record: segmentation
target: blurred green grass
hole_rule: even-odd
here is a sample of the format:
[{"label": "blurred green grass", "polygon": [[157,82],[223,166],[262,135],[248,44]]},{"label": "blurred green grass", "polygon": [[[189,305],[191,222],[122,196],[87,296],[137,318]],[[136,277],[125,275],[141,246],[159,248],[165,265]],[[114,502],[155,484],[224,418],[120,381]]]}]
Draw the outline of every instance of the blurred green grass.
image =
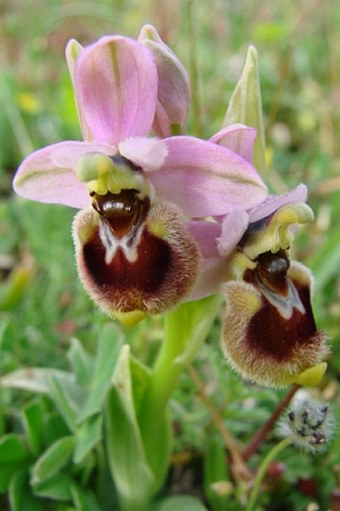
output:
[{"label": "blurred green grass", "polygon": [[[219,129],[233,88],[239,77],[248,45],[254,43],[258,52],[266,128],[268,168],[264,177],[273,192],[280,193],[302,182],[307,184],[316,218],[314,224],[305,228],[298,237],[295,256],[311,267],[315,275],[315,313],[320,327],[329,333],[333,352],[329,361],[330,370],[317,396],[339,403],[340,355],[340,228],[338,220],[340,211],[340,11],[337,0],[284,1],[277,4],[271,1],[175,0],[171,1],[101,0],[94,2],[51,0],[0,0],[0,287],[4,293],[13,268],[27,265],[28,279],[13,301],[0,312],[0,373],[24,366],[67,366],[66,353],[71,336],[76,336],[92,351],[106,318],[96,309],[79,284],[76,272],[70,233],[74,211],[61,207],[31,203],[14,196],[11,190],[11,180],[21,159],[32,150],[60,140],[80,138],[71,86],[64,58],[65,43],[73,37],[84,45],[105,34],[120,33],[136,37],[143,23],[152,23],[190,71],[197,65],[199,109],[190,115],[188,129],[191,134],[198,114],[203,136],[208,138]],[[246,385],[225,367],[218,352],[218,330],[217,326],[196,365],[205,379],[210,382],[210,392],[219,407],[223,408],[228,427],[242,438],[247,438],[261,424],[280,397],[280,393],[264,391]],[[207,414],[195,397],[195,388],[186,374],[176,395],[174,415],[181,425],[177,448],[200,448],[211,425]],[[137,355],[147,362],[151,360],[160,341],[160,319],[149,320],[126,335]],[[330,485],[335,483],[339,439],[319,467],[312,463],[308,475],[321,478],[322,466],[327,466],[328,478],[318,497],[327,503]],[[304,454],[295,464],[302,469],[290,474],[296,484],[310,458]],[[302,509],[302,504],[298,504],[301,492],[297,493],[292,509]]]}]

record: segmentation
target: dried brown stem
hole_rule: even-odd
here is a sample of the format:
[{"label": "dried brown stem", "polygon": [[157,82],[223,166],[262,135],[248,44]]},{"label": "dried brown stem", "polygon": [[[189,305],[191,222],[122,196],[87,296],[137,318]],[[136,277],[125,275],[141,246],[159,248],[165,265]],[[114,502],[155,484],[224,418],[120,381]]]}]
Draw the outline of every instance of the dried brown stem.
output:
[{"label": "dried brown stem", "polygon": [[288,405],[300,386],[296,384],[292,386],[292,387],[286,395],[280,402],[272,414],[269,418],[255,434],[247,446],[244,450],[242,454],[244,460],[248,460],[257,450],[272,429],[278,419],[283,411]]}]

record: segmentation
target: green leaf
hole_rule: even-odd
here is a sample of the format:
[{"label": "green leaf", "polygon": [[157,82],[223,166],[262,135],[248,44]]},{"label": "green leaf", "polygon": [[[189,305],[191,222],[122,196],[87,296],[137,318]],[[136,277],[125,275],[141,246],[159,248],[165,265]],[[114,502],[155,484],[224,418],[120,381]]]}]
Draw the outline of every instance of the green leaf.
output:
[{"label": "green leaf", "polygon": [[25,484],[27,480],[27,474],[25,470],[20,470],[15,473],[11,479],[9,491],[9,500],[12,511],[19,511],[22,507],[22,503],[25,498],[24,495],[24,490]]},{"label": "green leaf", "polygon": [[159,422],[159,427],[156,437],[155,435],[154,447],[151,452],[146,453],[150,467],[152,468],[155,479],[155,488],[159,489],[164,483],[169,467],[170,460],[173,442],[173,431],[170,413],[166,407],[166,411],[159,415],[157,419]]},{"label": "green leaf", "polygon": [[74,384],[74,375],[68,372],[47,368],[28,368],[17,370],[4,376],[0,380],[0,385],[6,387],[22,390],[26,390],[37,393],[48,394],[50,391],[49,382],[52,377],[56,378],[65,382],[65,384],[70,385]]},{"label": "green leaf", "polygon": [[240,79],[235,88],[231,98],[223,124],[224,127],[236,123],[241,123],[257,129],[257,133],[254,145],[254,150],[253,163],[257,170],[263,175],[266,169],[265,158],[265,140],[260,83],[259,78],[257,53],[254,47],[250,46],[248,50],[244,67]]},{"label": "green leaf", "polygon": [[57,410],[53,410],[52,412],[45,417],[44,440],[45,445],[50,445],[62,437],[70,435],[70,431],[65,422]]},{"label": "green leaf", "polygon": [[93,366],[93,362],[91,358],[85,351],[82,345],[78,339],[74,338],[71,341],[71,346],[68,352],[68,358],[70,362],[72,370],[76,377],[76,381],[80,384],[84,386],[88,386],[91,382]]},{"label": "green leaf", "polygon": [[0,492],[7,492],[12,477],[18,470],[28,466],[31,458],[30,454],[24,441],[20,436],[11,433],[3,436],[0,440]]},{"label": "green leaf", "polygon": [[3,436],[0,440],[0,464],[22,462],[28,460],[30,457],[27,447],[23,439],[19,436],[11,433]]},{"label": "green leaf", "polygon": [[157,511],[208,511],[208,509],[197,499],[191,496],[181,495],[177,495],[175,496],[169,497],[164,500],[157,509]]},{"label": "green leaf", "polygon": [[[172,437],[172,427],[170,417],[166,407],[166,410],[158,413],[157,418],[158,428],[157,433],[153,436],[153,440],[152,444],[146,453],[149,464],[155,477],[155,487],[159,488],[162,484],[165,478],[171,453]],[[133,400],[136,414],[140,425],[141,409],[144,403],[145,391],[149,385],[152,374],[151,370],[134,357],[130,356],[130,366]]]},{"label": "green leaf", "polygon": [[18,470],[11,479],[9,490],[9,500],[12,511],[21,511],[23,502],[25,500],[24,489],[26,485],[28,476],[26,470]]},{"label": "green leaf", "polygon": [[141,404],[143,399],[144,393],[149,383],[150,378],[151,370],[140,361],[136,358],[130,355],[130,369],[132,377],[132,387],[133,399],[135,407],[136,412],[138,415],[138,409]]},{"label": "green leaf", "polygon": [[80,463],[95,446],[102,440],[103,434],[103,414],[99,414],[89,417],[87,420],[83,421],[77,431],[76,436],[76,445],[73,459],[75,463]]},{"label": "green leaf", "polygon": [[85,404],[78,417],[78,423],[82,422],[85,419],[100,412],[108,392],[122,345],[122,342],[118,335],[117,329],[110,324],[104,328],[101,339],[99,340],[91,386],[89,396]]},{"label": "green leaf", "polygon": [[71,432],[75,432],[77,419],[79,412],[79,407],[76,402],[72,399],[69,386],[65,385],[65,382],[56,377],[52,377],[49,381],[49,394],[57,409],[63,418]]},{"label": "green leaf", "polygon": [[71,488],[71,492],[76,511],[101,511],[96,498],[90,491],[86,491],[78,486],[74,485]]},{"label": "green leaf", "polygon": [[49,479],[44,480],[33,485],[33,490],[35,495],[48,498],[59,501],[71,501],[71,489],[73,482],[72,478],[66,475],[58,474],[53,477]]},{"label": "green leaf", "polygon": [[75,440],[73,436],[68,436],[60,439],[50,446],[37,461],[33,467],[32,476],[32,484],[36,484],[42,481],[44,481],[50,478],[59,472],[71,459],[75,444]]},{"label": "green leaf", "polygon": [[147,509],[153,493],[155,480],[146,458],[134,407],[131,379],[129,346],[125,345],[121,351],[108,399],[105,414],[107,449],[111,471],[123,509]]},{"label": "green leaf", "polygon": [[29,485],[28,470],[18,470],[11,479],[9,487],[9,500],[11,511],[39,511],[43,510],[41,501],[40,501],[32,496],[32,491]]},{"label": "green leaf", "polygon": [[[226,454],[224,444],[219,436],[215,435],[207,438],[205,443],[204,464],[204,484],[205,494],[213,511],[228,511],[230,504],[228,501],[226,493],[228,489],[228,476]],[[224,483],[224,487],[219,494],[213,487],[216,483],[223,485]]]},{"label": "green leaf", "polygon": [[25,406],[22,412],[22,420],[28,442],[33,454],[37,455],[41,452],[43,441],[44,423],[44,419],[45,407],[42,399],[36,399]]},{"label": "green leaf", "polygon": [[18,462],[14,463],[13,461],[12,463],[0,464],[0,493],[6,493],[8,492],[10,483],[13,476],[18,470],[22,468],[22,463]]}]

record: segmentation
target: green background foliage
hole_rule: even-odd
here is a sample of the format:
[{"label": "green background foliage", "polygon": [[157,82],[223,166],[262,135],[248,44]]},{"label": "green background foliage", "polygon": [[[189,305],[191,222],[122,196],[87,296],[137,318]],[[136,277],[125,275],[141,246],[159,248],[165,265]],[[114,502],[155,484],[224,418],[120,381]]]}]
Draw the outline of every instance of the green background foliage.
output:
[{"label": "green background foliage", "polygon": [[[26,154],[50,143],[80,137],[70,80],[64,59],[65,43],[72,37],[85,45],[105,34],[120,33],[136,37],[143,23],[152,23],[189,70],[193,85],[192,106],[187,131],[206,137],[213,135],[221,126],[231,93],[240,75],[249,43],[258,50],[267,146],[267,168],[263,176],[272,191],[279,194],[303,181],[309,187],[309,202],[315,211],[316,221],[298,234],[294,256],[309,266],[315,274],[314,310],[320,328],[330,334],[332,350],[328,373],[319,388],[312,391],[315,398],[330,402],[335,415],[339,420],[340,338],[340,229],[338,219],[340,215],[340,13],[337,1],[209,0],[156,0],[105,0],[89,1],[45,0],[0,0],[0,375],[28,367],[51,367],[56,373],[44,387],[25,392],[0,388],[0,487],[0,508],[15,510],[106,510],[105,503],[115,498],[114,489],[103,473],[97,481],[107,492],[107,498],[98,504],[94,496],[93,479],[96,470],[104,472],[97,449],[95,456],[92,447],[100,443],[98,411],[94,406],[107,391],[105,378],[112,373],[109,358],[106,376],[96,369],[98,339],[104,352],[103,329],[109,320],[93,306],[77,279],[70,230],[74,211],[57,206],[30,203],[14,196],[10,186],[15,169]],[[164,501],[159,511],[177,509],[200,510],[189,496],[199,497],[212,511],[237,510],[236,500],[213,492],[211,483],[229,479],[223,443],[216,439],[216,425],[189,373],[183,373],[171,404],[175,437],[175,449],[171,471],[162,495],[185,494],[184,501]],[[228,429],[245,445],[270,414],[285,393],[247,385],[226,366],[219,349],[219,326],[218,321],[194,363],[207,395]],[[327,453],[314,457],[288,448],[280,457],[276,473],[268,478],[260,509],[301,511],[314,501],[323,509],[331,509],[331,492],[340,485],[340,438],[336,433]],[[116,327],[117,344],[123,336],[135,358],[150,366],[162,340],[162,318],[149,318],[132,330]],[[272,434],[250,464],[255,467],[276,437]],[[82,426],[82,443],[74,445],[74,430]],[[69,386],[70,366],[77,379]],[[75,414],[83,412],[83,422],[76,424]],[[44,385],[43,377],[38,373],[38,385]]]}]

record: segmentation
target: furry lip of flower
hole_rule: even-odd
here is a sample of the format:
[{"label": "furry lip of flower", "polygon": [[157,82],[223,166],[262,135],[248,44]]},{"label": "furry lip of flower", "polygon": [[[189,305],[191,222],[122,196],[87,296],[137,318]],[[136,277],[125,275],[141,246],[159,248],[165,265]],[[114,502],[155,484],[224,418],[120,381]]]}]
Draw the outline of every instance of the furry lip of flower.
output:
[{"label": "furry lip of flower", "polygon": [[[227,144],[201,140],[188,136],[175,136],[162,139],[147,137],[153,126],[158,104],[159,87],[157,67],[151,51],[138,41],[122,36],[108,36],[85,48],[72,40],[67,49],[67,57],[72,79],[83,141],[67,141],[53,144],[28,155],[19,168],[13,182],[14,190],[23,197],[42,202],[55,203],[82,209],[91,205],[91,195],[97,203],[90,215],[83,216],[74,230],[77,250],[81,249],[94,233],[102,230],[96,242],[102,245],[105,237],[107,253],[112,241],[98,224],[98,197],[104,197],[110,202],[114,193],[125,203],[135,199],[139,204],[146,199],[153,205],[165,206],[155,216],[163,215],[168,219],[156,228],[158,238],[164,235],[169,245],[180,227],[180,215],[168,211],[173,206],[187,219],[224,216],[239,208],[256,206],[267,197],[267,189],[257,172],[248,159],[235,152]],[[204,256],[205,238],[215,242],[219,226],[212,222],[202,222],[198,234],[192,242]],[[246,129],[243,141],[251,151],[252,141]],[[95,302],[105,302],[104,308],[109,309],[107,297],[94,296]],[[198,294],[206,296],[209,292],[202,281]],[[138,217],[140,230],[144,228],[144,214]],[[93,285],[89,285],[87,290],[93,297]],[[103,258],[110,263],[112,255]],[[170,221],[172,227],[167,231],[166,227]],[[147,254],[149,246],[142,248]],[[191,273],[187,267],[184,274]],[[122,310],[129,308],[125,303]],[[82,263],[77,266],[82,271]],[[155,312],[161,312],[156,306]]]}]

